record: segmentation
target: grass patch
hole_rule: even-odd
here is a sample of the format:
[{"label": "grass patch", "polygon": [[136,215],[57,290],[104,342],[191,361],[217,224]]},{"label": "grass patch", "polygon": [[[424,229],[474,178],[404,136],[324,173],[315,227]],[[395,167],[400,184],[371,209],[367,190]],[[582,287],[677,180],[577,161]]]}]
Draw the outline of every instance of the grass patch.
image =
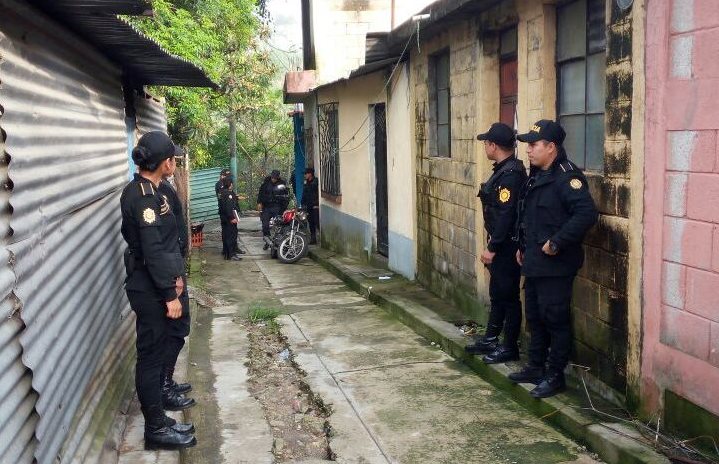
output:
[{"label": "grass patch", "polygon": [[279,332],[280,327],[276,320],[277,317],[282,314],[281,311],[275,308],[262,306],[262,305],[255,304],[250,307],[248,316],[248,320],[253,324],[265,323],[270,332]]}]

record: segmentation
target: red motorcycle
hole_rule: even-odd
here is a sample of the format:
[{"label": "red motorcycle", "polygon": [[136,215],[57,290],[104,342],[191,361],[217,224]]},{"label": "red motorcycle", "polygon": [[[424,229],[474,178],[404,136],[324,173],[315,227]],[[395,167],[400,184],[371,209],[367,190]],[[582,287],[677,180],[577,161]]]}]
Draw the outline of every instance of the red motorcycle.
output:
[{"label": "red motorcycle", "polygon": [[276,258],[281,262],[287,264],[291,264],[295,263],[307,255],[309,249],[307,212],[302,209],[292,209],[286,211],[282,214],[270,219],[270,236],[265,238],[266,243],[269,245],[272,258]]}]

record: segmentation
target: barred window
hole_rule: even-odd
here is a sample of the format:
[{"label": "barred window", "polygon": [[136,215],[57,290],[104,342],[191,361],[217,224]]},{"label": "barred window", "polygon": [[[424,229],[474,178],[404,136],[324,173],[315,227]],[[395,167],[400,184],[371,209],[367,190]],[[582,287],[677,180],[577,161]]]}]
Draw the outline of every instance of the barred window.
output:
[{"label": "barred window", "polygon": [[446,50],[429,57],[429,78],[430,134],[430,155],[438,157],[451,157],[451,118],[450,67],[450,52]]},{"label": "barred window", "polygon": [[338,116],[338,103],[323,104],[318,106],[318,123],[319,153],[321,173],[320,182],[322,192],[337,197],[341,196],[340,179],[339,137]]},{"label": "barred window", "polygon": [[565,147],[575,163],[586,170],[599,170],[603,169],[604,153],[604,126],[606,74],[606,49],[605,0],[576,0],[559,7],[557,13],[557,54],[558,86],[558,107],[559,121],[567,132]]}]

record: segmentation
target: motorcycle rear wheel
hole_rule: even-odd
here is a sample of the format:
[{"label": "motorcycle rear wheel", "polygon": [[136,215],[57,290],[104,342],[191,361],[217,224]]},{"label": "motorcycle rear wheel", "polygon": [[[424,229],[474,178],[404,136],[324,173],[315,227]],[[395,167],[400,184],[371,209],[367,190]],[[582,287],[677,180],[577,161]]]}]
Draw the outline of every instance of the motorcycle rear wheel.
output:
[{"label": "motorcycle rear wheel", "polygon": [[309,243],[306,236],[307,235],[297,232],[293,235],[288,235],[284,237],[277,249],[277,256],[280,262],[287,264],[291,264],[295,263],[304,257],[308,253]]}]

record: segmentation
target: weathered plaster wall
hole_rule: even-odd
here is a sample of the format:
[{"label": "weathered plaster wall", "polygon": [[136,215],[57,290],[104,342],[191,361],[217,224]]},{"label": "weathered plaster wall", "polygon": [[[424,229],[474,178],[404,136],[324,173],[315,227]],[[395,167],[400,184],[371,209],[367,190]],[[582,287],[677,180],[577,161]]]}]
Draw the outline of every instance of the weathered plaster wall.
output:
[{"label": "weathered plaster wall", "polygon": [[313,18],[313,29],[317,76],[317,84],[322,84],[331,82],[348,76],[351,71],[364,64],[365,60],[365,38],[367,32],[389,31],[391,27],[391,0],[313,0],[312,4]]},{"label": "weathered plaster wall", "polygon": [[[653,0],[648,2],[646,63],[647,75],[645,210],[644,297],[642,380],[644,408],[648,415],[668,407],[666,399],[680,397],[714,415],[719,414],[719,398],[712,387],[719,383],[719,210],[719,153],[716,148],[719,125],[719,109],[716,104],[716,91],[719,81],[719,9],[713,0]],[[665,418],[677,418],[675,413],[665,411]],[[695,416],[691,416],[693,423],[699,423]]]},{"label": "weathered plaster wall", "polygon": [[[337,83],[319,90],[317,98],[319,104],[338,102],[340,162],[340,183],[342,195],[340,202],[321,197],[322,231],[322,243],[329,248],[366,259],[374,250],[372,197],[374,193],[374,169],[372,148],[373,126],[369,117],[370,104],[386,102],[386,94],[384,90],[385,72],[379,72]],[[368,230],[358,234],[359,226],[342,221],[341,218],[351,218],[367,225]],[[340,214],[330,216],[329,207]]]},{"label": "weathered plaster wall", "polygon": [[[476,91],[480,47],[474,20],[456,22],[444,32],[428,40],[421,38],[421,52],[414,46],[411,57],[411,83],[414,94],[414,112],[415,135],[413,148],[417,165],[417,199],[418,279],[438,294],[452,299],[474,317],[484,319],[484,311],[477,301],[477,282],[476,259],[477,252],[476,215],[477,160],[475,141],[478,109]],[[451,158],[429,157],[429,119],[428,62],[429,56],[447,47],[450,52],[451,142]]]},{"label": "weathered plaster wall", "polygon": [[412,152],[411,92],[409,78],[409,63],[405,62],[398,67],[388,89],[387,120],[387,159],[389,226],[389,268],[410,279],[415,279],[416,268],[416,169]]}]

